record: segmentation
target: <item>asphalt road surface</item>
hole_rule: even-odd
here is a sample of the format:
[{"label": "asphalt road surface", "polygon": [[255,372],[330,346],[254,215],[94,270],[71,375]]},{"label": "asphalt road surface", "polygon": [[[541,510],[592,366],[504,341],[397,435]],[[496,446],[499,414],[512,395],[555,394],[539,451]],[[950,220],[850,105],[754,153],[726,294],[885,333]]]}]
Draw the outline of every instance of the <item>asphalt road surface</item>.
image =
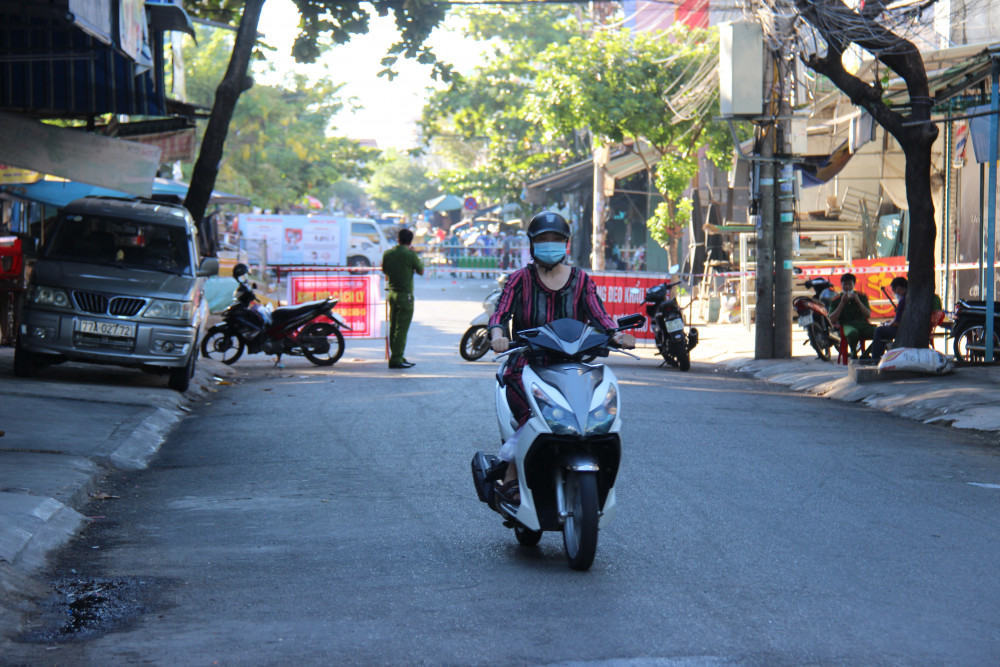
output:
[{"label": "asphalt road surface", "polygon": [[472,453],[499,446],[492,401],[494,363],[461,361],[457,342],[490,286],[488,280],[420,281],[408,358],[418,363],[412,370],[387,370],[381,341],[349,341],[345,357],[330,370],[291,358],[281,370],[259,355],[237,362],[246,374],[181,423],[147,471],[114,476],[84,513],[96,518],[80,538],[62,552],[46,577],[54,585],[51,611],[32,618],[19,642],[4,647],[0,663],[88,665],[126,664],[587,665],[995,665],[1000,663],[1000,491],[988,484],[1000,479],[1000,449],[984,436],[912,422],[850,404],[836,403],[722,373],[695,358],[690,373],[660,368],[647,349],[641,361],[615,356],[611,362],[621,381],[624,455],[618,486],[619,516],[600,536],[595,566],[583,574],[567,568],[560,535],[547,532],[538,548],[520,547],[497,516],[477,500],[468,468]]}]

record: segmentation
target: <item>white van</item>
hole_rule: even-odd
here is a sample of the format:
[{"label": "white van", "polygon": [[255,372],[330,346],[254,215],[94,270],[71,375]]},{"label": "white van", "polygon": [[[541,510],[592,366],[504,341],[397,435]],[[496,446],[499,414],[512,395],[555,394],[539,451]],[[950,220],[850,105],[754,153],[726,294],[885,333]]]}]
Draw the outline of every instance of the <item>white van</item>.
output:
[{"label": "white van", "polygon": [[382,257],[385,251],[394,246],[383,233],[379,224],[369,218],[349,218],[350,228],[350,244],[347,255],[347,265],[354,267],[381,267]]}]

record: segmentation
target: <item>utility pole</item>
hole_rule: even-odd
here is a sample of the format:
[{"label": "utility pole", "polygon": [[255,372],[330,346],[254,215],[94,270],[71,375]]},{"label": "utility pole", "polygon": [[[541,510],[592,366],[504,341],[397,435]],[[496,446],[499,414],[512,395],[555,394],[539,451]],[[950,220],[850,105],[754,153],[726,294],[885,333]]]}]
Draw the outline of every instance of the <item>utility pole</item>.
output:
[{"label": "utility pole", "polygon": [[785,95],[776,99],[775,91],[789,90],[788,63],[775,51],[765,55],[764,88],[767,98],[777,101],[768,106],[770,114],[758,128],[760,152],[760,181],[758,189],[760,219],[757,226],[757,292],[755,342],[755,359],[791,358],[793,233],[796,195],[794,171],[788,159],[791,153],[791,104]]},{"label": "utility pole", "polygon": [[[788,158],[792,155],[791,126],[791,104],[787,93],[779,98],[775,142],[776,150],[787,161],[775,165],[776,183],[776,212],[774,226],[774,276],[773,357],[781,359],[792,357],[792,345],[793,235],[796,193],[794,169]],[[789,61],[776,51],[774,55],[775,78],[780,91],[789,91],[793,89],[793,78]]]},{"label": "utility pole", "polygon": [[593,136],[593,189],[591,266],[593,270],[601,271],[605,269],[605,256],[604,251],[606,239],[606,230],[605,223],[607,199],[605,195],[605,183],[607,176],[607,166],[610,154],[610,147],[601,137]]},{"label": "utility pole", "polygon": [[[759,183],[755,183],[758,203],[757,234],[757,304],[754,311],[754,359],[774,359],[774,239],[775,187],[774,137],[775,127],[774,122],[758,127],[761,162],[757,171],[760,175]],[[769,65],[765,70],[765,81],[769,80],[772,70]]]},{"label": "utility pole", "polygon": [[[774,150],[777,126],[773,118],[765,118],[763,123],[757,125],[755,129],[760,160],[759,165],[759,182],[754,184],[757,197],[759,217],[756,222],[756,294],[755,317],[755,359],[774,359],[774,270],[775,266],[774,243],[776,204],[776,166]],[[771,53],[765,53],[764,84],[765,99],[769,99],[774,88],[775,76],[774,60]]]}]

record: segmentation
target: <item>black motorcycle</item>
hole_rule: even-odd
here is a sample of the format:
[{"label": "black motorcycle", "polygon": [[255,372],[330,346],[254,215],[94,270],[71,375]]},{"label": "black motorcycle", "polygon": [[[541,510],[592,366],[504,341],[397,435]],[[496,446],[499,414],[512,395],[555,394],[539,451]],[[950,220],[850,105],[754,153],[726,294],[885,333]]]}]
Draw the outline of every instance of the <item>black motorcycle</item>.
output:
[{"label": "black motorcycle", "polygon": [[223,313],[223,322],[208,329],[201,343],[201,355],[230,364],[236,363],[246,349],[249,354],[260,353],[277,356],[279,361],[282,355],[304,356],[315,365],[326,366],[334,364],[343,354],[345,343],[340,329],[351,329],[333,309],[338,299],[328,298],[280,308],[269,311],[261,307],[254,292],[256,284],[247,284],[243,278],[247,273],[246,265],[237,264],[232,274],[238,283],[233,302]]},{"label": "black motorcycle", "polygon": [[[960,300],[956,306],[953,324],[951,328],[953,340],[953,349],[956,360],[971,363],[981,363],[985,361],[986,339],[986,302],[979,300]],[[994,361],[1000,360],[1000,302],[995,302],[994,315],[993,337]]]},{"label": "black motorcycle", "polygon": [[678,282],[666,282],[647,289],[644,301],[651,328],[654,334],[657,349],[666,363],[683,371],[690,370],[690,351],[698,344],[698,330],[692,326],[685,334],[682,312],[676,300],[671,294],[671,289],[682,283]]}]

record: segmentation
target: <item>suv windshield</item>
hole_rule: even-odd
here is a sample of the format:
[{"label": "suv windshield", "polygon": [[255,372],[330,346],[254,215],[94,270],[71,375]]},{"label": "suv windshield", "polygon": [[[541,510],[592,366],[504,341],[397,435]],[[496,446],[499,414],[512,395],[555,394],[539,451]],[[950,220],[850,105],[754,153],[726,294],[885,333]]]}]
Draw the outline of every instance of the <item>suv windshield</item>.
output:
[{"label": "suv windshield", "polygon": [[66,260],[176,273],[190,273],[190,257],[185,228],[100,216],[69,214],[61,220],[47,248],[45,258]]}]

